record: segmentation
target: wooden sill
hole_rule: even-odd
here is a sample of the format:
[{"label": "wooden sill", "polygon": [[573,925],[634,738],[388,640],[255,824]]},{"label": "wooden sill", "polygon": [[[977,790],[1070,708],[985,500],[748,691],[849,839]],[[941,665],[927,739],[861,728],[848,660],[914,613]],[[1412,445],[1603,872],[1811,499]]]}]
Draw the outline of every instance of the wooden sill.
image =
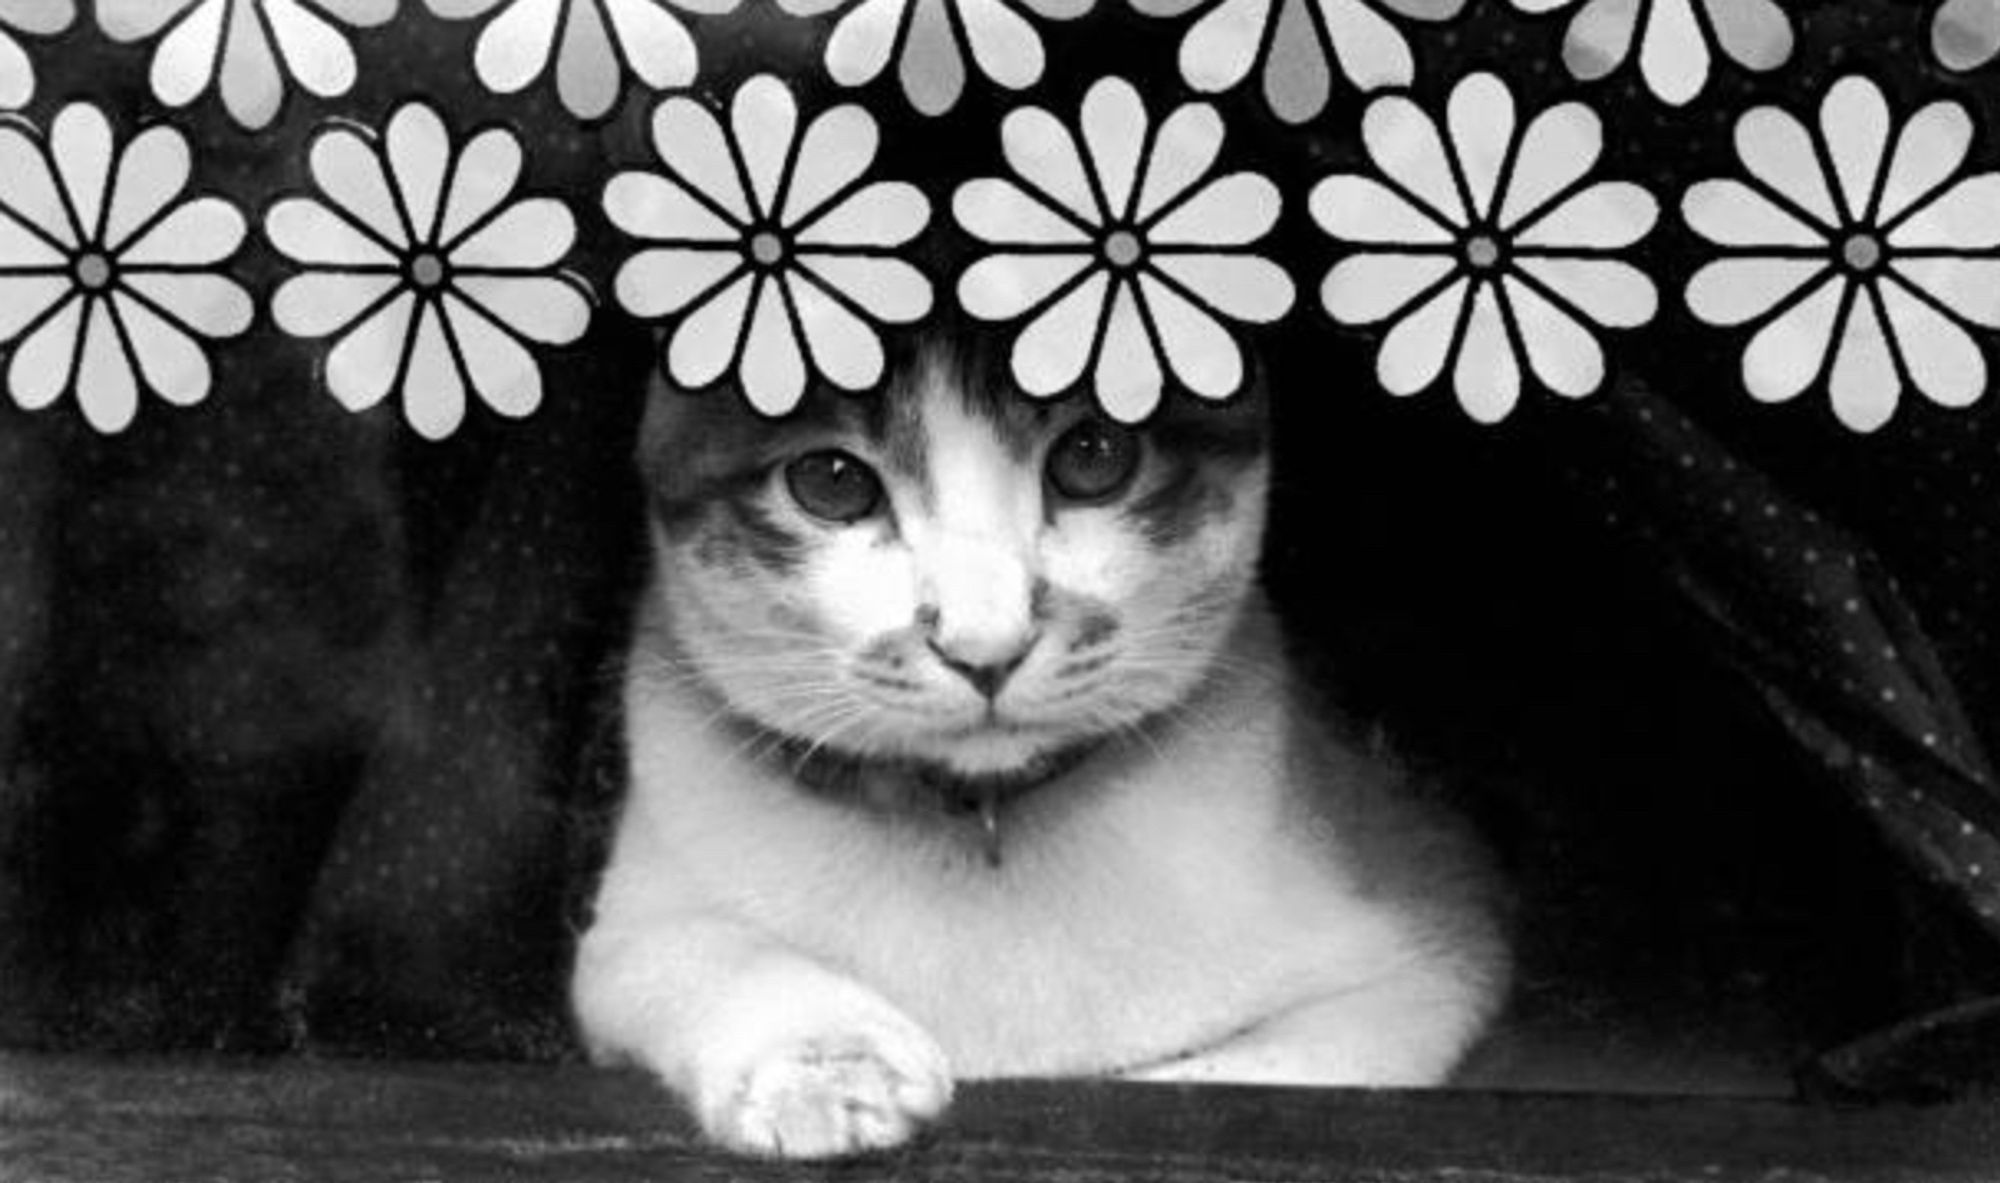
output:
[{"label": "wooden sill", "polygon": [[303,1061],[121,1061],[0,1055],[0,1179],[44,1183],[362,1181],[544,1180],[583,1183],[783,1179],[1031,1180],[1316,1181],[1495,1183],[1778,1180],[1946,1180],[1987,1183],[2000,1178],[2000,1102],[1920,1108],[1821,1109],[1768,1100],[1460,1092],[1387,1093],[1025,1081],[966,1086],[948,1123],[912,1151],[837,1167],[790,1167],[728,1159],[696,1146],[684,1119],[640,1076],[584,1068]]}]

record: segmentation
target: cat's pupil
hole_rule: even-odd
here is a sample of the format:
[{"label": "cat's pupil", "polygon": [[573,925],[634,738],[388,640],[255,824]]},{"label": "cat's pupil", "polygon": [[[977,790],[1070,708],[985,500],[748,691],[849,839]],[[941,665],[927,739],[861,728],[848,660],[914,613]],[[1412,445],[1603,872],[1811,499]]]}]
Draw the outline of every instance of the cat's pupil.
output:
[{"label": "cat's pupil", "polygon": [[1065,499],[1087,502],[1103,501],[1121,491],[1137,470],[1140,451],[1136,437],[1130,432],[1100,421],[1086,421],[1067,431],[1052,448],[1047,463],[1048,478],[1055,491]]},{"label": "cat's pupil", "polygon": [[785,470],[787,488],[798,505],[813,516],[836,523],[851,523],[871,515],[879,505],[882,493],[879,479],[863,461],[844,451],[826,450],[807,454],[792,461]]}]

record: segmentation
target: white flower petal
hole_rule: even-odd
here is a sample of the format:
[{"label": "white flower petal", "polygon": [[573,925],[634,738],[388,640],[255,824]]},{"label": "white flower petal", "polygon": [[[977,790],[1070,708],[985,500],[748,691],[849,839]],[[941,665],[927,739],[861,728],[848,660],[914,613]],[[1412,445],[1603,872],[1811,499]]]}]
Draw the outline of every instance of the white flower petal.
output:
[{"label": "white flower petal", "polygon": [[514,0],[481,31],[475,46],[474,63],[476,72],[483,83],[497,94],[512,94],[524,89],[539,76],[547,65],[555,45],[558,21],[562,13],[563,0]]},{"label": "white flower petal", "polygon": [[384,24],[394,17],[399,0],[315,0],[319,7],[348,25],[360,27],[372,27]]},{"label": "white flower petal", "polygon": [[26,105],[33,95],[35,86],[33,63],[24,49],[0,27],[0,110],[14,110]]},{"label": "white flower petal", "polygon": [[318,201],[301,198],[287,198],[275,203],[266,214],[264,234],[279,252],[299,263],[345,266],[397,267],[399,258]]},{"label": "white flower petal", "polygon": [[1705,85],[1710,63],[1709,49],[1692,9],[1691,0],[1654,0],[1640,49],[1640,68],[1649,88],[1655,96],[1672,106],[1682,106],[1698,95]]},{"label": "white flower petal", "polygon": [[1456,269],[1457,259],[1443,254],[1402,254],[1363,252],[1341,259],[1328,273],[1321,287],[1321,302],[1330,316],[1343,325],[1370,325],[1389,318]]},{"label": "white flower petal", "polygon": [[1100,268],[1029,323],[1016,338],[1010,359],[1013,376],[1024,392],[1037,397],[1049,397],[1071,387],[1082,374],[1091,357],[1107,296],[1108,278]]},{"label": "white flower petal", "polygon": [[523,336],[542,344],[563,345],[576,341],[587,329],[592,315],[589,301],[575,286],[551,275],[460,275],[455,284],[458,295],[478,305],[491,316]]},{"label": "white flower petal", "polygon": [[738,243],[741,232],[712,211],[680,184],[656,173],[625,172],[615,175],[606,185],[603,202],[606,215],[615,226],[627,233],[642,239],[707,243]]},{"label": "white flower petal", "polygon": [[1532,119],[1523,133],[1497,221],[1500,229],[1509,232],[1587,174],[1598,160],[1602,145],[1601,121],[1586,105],[1569,101],[1547,109]]},{"label": "white flower petal", "polygon": [[1396,244],[1445,244],[1454,242],[1456,237],[1429,214],[1412,205],[1398,193],[1371,177],[1337,174],[1322,179],[1310,193],[1309,206],[1314,219],[1332,236],[1345,242]]},{"label": "white flower petal", "polygon": [[1897,275],[1923,290],[1958,314],[1986,328],[2000,329],[2000,259],[1944,256],[1929,256],[1918,258],[1892,258],[1890,265]]},{"label": "white flower petal", "polygon": [[1600,326],[1615,328],[1634,328],[1649,322],[1657,311],[1657,294],[1651,279],[1635,266],[1617,259],[1521,256],[1516,258],[1516,268],[1543,284],[1574,309]]},{"label": "white flower petal", "polygon": [[1829,387],[1833,408],[1838,420],[1856,432],[1871,432],[1884,425],[1893,414],[1902,385],[1868,286],[1856,290],[1834,362]]},{"label": "white flower petal", "polygon": [[1088,13],[1097,0],[1021,0],[1021,3],[1045,19],[1062,21],[1073,20]]},{"label": "white flower petal", "polygon": [[1146,228],[1145,236],[1151,244],[1219,246],[1248,244],[1262,237],[1276,224],[1283,202],[1277,186],[1261,175],[1241,171],[1212,181]]},{"label": "white flower petal", "polygon": [[308,92],[325,98],[345,94],[353,85],[356,74],[355,58],[345,36],[323,18],[294,0],[263,0],[264,13],[288,72]]},{"label": "white flower petal", "polygon": [[797,259],[800,264],[866,310],[879,321],[896,324],[910,323],[923,317],[932,307],[931,283],[922,271],[902,259],[865,255],[842,255],[801,252]]},{"label": "white flower petal", "polygon": [[1737,153],[1749,173],[1801,209],[1817,223],[1817,229],[1830,232],[1842,222],[1820,166],[1818,153],[1806,128],[1790,114],[1776,107],[1759,107],[1744,114],[1736,124],[1734,139]]},{"label": "white flower petal", "polygon": [[1717,43],[1726,55],[1752,71],[1767,71],[1779,67],[1789,58],[1793,45],[1792,30],[1786,12],[1773,0],[1706,0],[1705,8]]},{"label": "white flower petal", "polygon": [[1152,267],[1178,282],[1200,301],[1233,320],[1268,324],[1282,318],[1290,309],[1295,298],[1295,288],[1287,272],[1271,261],[1251,254],[1177,253],[1157,253],[1151,256]]},{"label": "white flower petal", "polygon": [[1755,319],[1828,269],[1825,259],[1754,256],[1718,259],[1705,264],[1687,283],[1686,302],[1696,317],[1709,325],[1732,326]]},{"label": "white flower petal", "polygon": [[744,265],[740,255],[729,251],[677,248],[640,250],[621,266],[614,280],[614,292],[621,306],[634,316],[652,318],[674,314]]},{"label": "white flower petal", "polygon": [[1943,184],[1964,161],[1972,139],[1972,122],[1964,107],[1953,101],[1935,101],[1918,110],[1902,127],[1889,166],[1885,187],[1875,223],[1884,226]]},{"label": "white flower petal", "polygon": [[1847,281],[1831,277],[1803,299],[1786,310],[1753,336],[1742,357],[1743,386],[1752,397],[1768,404],[1791,399],[1810,386],[1821,371]]},{"label": "white flower petal", "polygon": [[1142,273],[1138,280],[1145,304],[1166,354],[1168,367],[1179,382],[1198,396],[1214,399],[1227,398],[1240,388],[1243,381],[1243,362],[1237,343],[1220,322],[1153,277]]},{"label": "white flower petal", "polygon": [[568,252],[575,242],[575,220],[566,206],[556,198],[532,198],[516,202],[463,240],[448,253],[453,266],[464,268],[495,268],[511,270],[527,270],[554,267]]},{"label": "white flower petal", "polygon": [[448,293],[442,300],[446,318],[469,384],[480,400],[500,414],[512,418],[522,418],[538,408],[542,394],[542,376],[537,362],[524,346],[471,305]]},{"label": "white flower petal", "polygon": [[1890,243],[1898,249],[1925,248],[1963,251],[1986,250],[2000,246],[2000,173],[1989,172],[1963,179],[1932,200],[1920,205],[1886,235]]},{"label": "white flower petal", "polygon": [[1342,71],[1358,90],[1366,92],[1382,88],[1408,86],[1414,76],[1414,66],[1407,43],[1396,27],[1373,8],[1356,0],[1319,0],[1320,10]]},{"label": "white flower petal", "polygon": [[1953,71],[1967,72],[1979,68],[2000,53],[2000,6],[1989,0],[1947,0],[1934,15],[1931,31],[1931,47],[1939,61]]},{"label": "white flower petal", "polygon": [[419,313],[406,374],[401,384],[405,418],[421,437],[431,440],[440,440],[450,435],[463,421],[465,410],[465,388],[452,348],[445,335],[440,313],[435,306],[426,304]]},{"label": "white flower petal", "polygon": [[1167,203],[1175,199],[1209,172],[1219,155],[1224,135],[1223,119],[1213,106],[1205,103],[1188,103],[1178,107],[1163,121],[1155,137],[1152,151],[1145,164],[1145,172],[1134,217],[1141,222],[1149,220]]},{"label": "white flower petal", "polygon": [[0,204],[19,218],[66,246],[74,247],[80,242],[55,185],[54,177],[38,143],[16,125],[0,123]]},{"label": "white flower petal", "polygon": [[95,430],[108,435],[123,431],[135,419],[138,403],[137,383],[106,300],[93,300],[85,327],[83,347],[77,361],[76,396],[85,419]]},{"label": "white flower petal", "polygon": [[787,85],[772,74],[754,76],[737,90],[730,108],[732,134],[750,181],[756,209],[767,215],[777,209],[778,190],[797,129],[797,105]]},{"label": "white flower petal", "polygon": [[220,63],[224,30],[223,21],[229,10],[226,0],[200,0],[199,6],[170,30],[155,47],[149,73],[149,81],[154,94],[165,106],[178,107],[189,103],[209,86]]},{"label": "white flower petal", "polygon": [[1372,101],[1363,115],[1363,137],[1371,158],[1384,173],[1429,207],[1424,211],[1450,226],[1466,226],[1468,217],[1435,125],[1424,111],[1411,100],[1401,95],[1390,95]]},{"label": "white flower petal", "polygon": [[592,120],[605,115],[616,102],[624,83],[623,67],[615,52],[597,0],[572,0],[568,7],[563,31],[558,43],[556,63],[557,92],[565,108],[579,119]]},{"label": "white flower petal", "polygon": [[1760,192],[1733,178],[1703,180],[1689,187],[1683,197],[1681,210],[1684,221],[1698,234],[1716,244],[1730,246],[1826,246],[1825,235],[1776,205]]},{"label": "white flower petal", "polygon": [[749,204],[739,182],[734,158],[721,127],[707,109],[693,100],[677,96],[660,103],[653,117],[653,141],[660,158],[681,182],[719,204],[740,227],[753,220]]},{"label": "white flower petal", "polygon": [[1093,375],[1093,386],[1099,404],[1112,419],[1127,424],[1142,421],[1159,403],[1163,380],[1159,362],[1138,310],[1130,282],[1117,284]]},{"label": "white flower petal", "polygon": [[148,306],[121,293],[111,297],[147,386],[172,405],[187,406],[199,402],[207,395],[211,384],[211,369],[205,353],[196,342],[176,325],[158,315]]},{"label": "white flower petal", "polygon": [[339,127],[317,136],[310,150],[310,167],[314,180],[329,201],[388,242],[408,246],[411,238],[383,168],[383,162],[371,143],[349,128]]},{"label": "white flower petal", "polygon": [[1041,42],[1033,27],[1009,6],[996,0],[959,0],[957,11],[966,31],[972,55],[982,73],[1000,85],[1012,90],[1024,89],[1040,79],[1045,63]]},{"label": "white flower petal", "polygon": [[1563,60],[1572,75],[1581,81],[1598,81],[1621,65],[1629,53],[1639,11],[1639,0],[1587,0],[1567,27],[1562,50]]},{"label": "white flower petal", "polygon": [[124,267],[149,267],[157,265],[196,266],[218,263],[237,250],[246,234],[247,226],[243,215],[228,201],[214,197],[203,197],[177,206],[118,254],[119,264]]},{"label": "white flower petal", "polygon": [[781,416],[796,407],[805,392],[807,372],[778,281],[768,280],[762,284],[754,307],[744,353],[737,369],[744,394],[755,408],[766,415]]},{"label": "white flower petal", "polygon": [[191,160],[186,141],[177,131],[165,126],[153,126],[140,133],[127,146],[119,159],[102,241],[111,252],[118,253],[135,231],[152,219],[182,192],[190,176]]},{"label": "white flower petal", "polygon": [[1631,245],[1650,233],[1658,217],[1658,203],[1648,191],[1630,182],[1601,182],[1585,187],[1529,222],[1518,234],[1514,243],[1518,249],[1549,248],[1617,248]]},{"label": "white flower petal", "polygon": [[873,118],[859,105],[847,104],[822,113],[808,125],[803,137],[779,222],[785,227],[795,227],[860,178],[873,162],[879,146],[879,131]]},{"label": "white flower petal", "polygon": [[929,220],[929,200],[913,185],[903,182],[884,181],[868,184],[819,214],[795,236],[801,250],[813,247],[898,247],[919,235]]},{"label": "white flower petal", "polygon": [[[0,273],[0,345],[10,341],[50,307],[73,292],[72,280],[66,275],[29,275]],[[4,229],[5,223],[0,221],[0,229]]]},{"label": "white flower petal", "polygon": [[186,328],[210,338],[229,338],[238,336],[248,330],[254,317],[255,305],[248,292],[230,276],[213,272],[159,272],[136,270],[124,272],[119,279],[124,287],[147,298]]},{"label": "white flower petal", "polygon": [[1543,385],[1558,395],[1575,398],[1590,394],[1602,383],[1605,371],[1603,353],[1589,330],[1565,311],[1511,275],[1502,280],[1504,294],[1522,338],[1530,370]]},{"label": "white flower petal", "polygon": [[1055,117],[1038,107],[1013,110],[1002,122],[1003,153],[1017,175],[1088,225],[1100,225],[1103,220],[1070,133]]},{"label": "white flower petal", "polygon": [[262,129],[275,118],[284,94],[284,77],[274,51],[260,23],[256,5],[237,3],[233,7],[219,69],[219,87],[225,108],[239,125],[250,130]]},{"label": "white flower petal", "polygon": [[839,19],[825,49],[825,63],[829,73],[841,85],[851,87],[862,85],[879,75],[890,60],[907,0],[863,0]]},{"label": "white flower petal", "polygon": [[1518,402],[1521,380],[1519,364],[1514,354],[1499,310],[1494,284],[1488,282],[1475,285],[1472,307],[1454,367],[1453,386],[1461,407],[1477,422],[1488,424],[1500,422]]},{"label": "white flower petal", "polygon": [[451,154],[449,134],[437,112],[423,102],[412,102],[401,107],[391,120],[386,131],[384,156],[418,244],[434,244],[437,239],[444,179]]},{"label": "white flower petal", "polygon": [[605,0],[604,8],[615,35],[635,73],[646,85],[656,89],[681,88],[693,82],[698,73],[698,49],[690,33],[665,7],[653,0]]},{"label": "white flower petal", "polygon": [[1447,118],[1456,157],[1471,200],[1474,217],[1485,218],[1492,212],[1497,180],[1512,145],[1516,125],[1513,97],[1503,82],[1489,72],[1467,76],[1455,86],[1448,99]]},{"label": "white flower petal", "polygon": [[[68,269],[68,256],[48,244],[46,240],[28,230],[10,217],[0,214],[0,273],[33,269]],[[0,316],[13,310],[0,306]]]},{"label": "white flower petal", "polygon": [[[164,25],[198,0],[97,0],[95,11],[98,26],[112,40],[124,42],[147,39],[157,34]],[[29,12],[39,9],[51,15],[61,10],[51,6],[44,8],[35,0],[30,0]],[[57,32],[57,28],[30,31]]]},{"label": "white flower petal", "polygon": [[57,112],[50,130],[50,154],[76,217],[88,239],[97,241],[103,213],[103,205],[114,157],[111,127],[102,113],[87,104],[75,103]]},{"label": "white flower petal", "polygon": [[795,274],[785,279],[815,369],[835,385],[849,391],[864,391],[880,380],[884,367],[884,352],[876,334],[869,324],[813,283]]},{"label": "white flower petal", "polygon": [[1398,321],[1384,338],[1377,357],[1377,377],[1384,390],[1398,396],[1412,394],[1430,385],[1440,374],[1448,357],[1470,284],[1464,278],[1445,287]]},{"label": "white flower petal", "polygon": [[271,298],[270,308],[272,319],[281,330],[294,337],[317,338],[338,332],[402,283],[400,276],[394,273],[306,272],[286,280]]},{"label": "white flower petal", "polygon": [[[1264,61],[1262,76],[1264,97],[1272,114],[1285,123],[1296,125],[1310,121],[1324,109],[1331,91],[1332,73],[1323,48],[1314,14],[1318,7],[1303,0],[1282,0]],[[1345,60],[1353,60],[1365,69],[1387,59],[1401,44],[1400,36],[1374,11],[1364,9],[1358,30],[1346,36],[1364,38],[1385,28],[1389,36],[1377,52],[1350,53],[1353,41],[1339,38],[1335,47]],[[1339,20],[1349,20],[1352,14],[1343,7]]]},{"label": "white flower petal", "polygon": [[77,341],[89,301],[72,297],[45,320],[14,349],[8,367],[8,387],[16,404],[26,410],[38,410],[52,404],[71,383]]},{"label": "white flower petal", "polygon": [[690,389],[707,386],[721,376],[735,358],[756,277],[747,272],[695,308],[674,331],[667,352],[668,371],[679,386]]},{"label": "white flower petal", "polygon": [[1091,242],[1091,237],[1069,220],[1007,180],[998,178],[978,178],[961,184],[953,195],[953,213],[960,227],[975,238],[991,243],[1075,244],[1081,246]]},{"label": "white flower petal", "polygon": [[957,292],[960,304],[970,315],[985,321],[1004,321],[1020,316],[1061,288],[1093,263],[1091,255],[1062,253],[1012,254],[1002,253],[983,257],[961,272]]},{"label": "white flower petal", "polygon": [[1894,282],[1883,282],[1875,286],[1895,339],[1896,348],[1916,387],[1931,401],[1946,407],[1965,407],[1978,400],[1986,386],[1987,370],[1982,352],[1963,328]]},{"label": "white flower petal", "polygon": [[1081,114],[1082,131],[1091,164],[1110,219],[1119,221],[1128,217],[1136,187],[1149,125],[1148,114],[1136,90],[1122,78],[1110,77],[1097,82],[1085,96]]},{"label": "white flower petal", "polygon": [[332,347],[325,361],[324,380],[329,392],[349,411],[361,411],[380,403],[394,387],[402,366],[415,303],[415,296],[407,289],[356,325]]},{"label": "white flower petal", "polygon": [[1820,111],[1821,137],[1834,167],[1844,208],[1851,219],[1858,221],[1869,216],[1879,169],[1887,143],[1891,117],[1885,101],[1874,83],[1861,75],[1849,75],[1834,83],[1822,100]]},{"label": "white flower petal", "polygon": [[449,249],[474,224],[492,213],[512,194],[518,182],[523,162],[523,155],[516,137],[504,128],[490,128],[473,137],[458,154],[438,236],[439,243]]},{"label": "white flower petal", "polygon": [[462,20],[485,15],[497,6],[514,3],[516,0],[426,0],[427,7],[433,15],[452,20]]},{"label": "white flower petal", "polygon": [[958,44],[944,0],[911,0],[912,12],[905,31],[899,75],[904,92],[915,109],[928,116],[941,115],[955,105],[963,90],[965,71]]},{"label": "white flower petal", "polygon": [[1198,92],[1215,93],[1232,88],[1247,76],[1256,59],[1273,0],[1222,0],[1195,23],[1185,36],[1179,50],[1179,68],[1186,83]]}]

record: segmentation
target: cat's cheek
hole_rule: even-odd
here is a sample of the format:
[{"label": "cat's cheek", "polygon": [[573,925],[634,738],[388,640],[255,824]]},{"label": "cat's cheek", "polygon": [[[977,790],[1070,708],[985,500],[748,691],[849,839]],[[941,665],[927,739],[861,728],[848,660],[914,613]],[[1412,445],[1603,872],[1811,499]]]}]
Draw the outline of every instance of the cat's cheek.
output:
[{"label": "cat's cheek", "polygon": [[911,626],[917,615],[917,583],[911,557],[904,547],[880,544],[857,531],[829,540],[825,547],[807,561],[808,583],[819,614],[835,637],[859,642]]},{"label": "cat's cheek", "polygon": [[1084,599],[1107,603],[1123,603],[1150,578],[1161,574],[1146,560],[1141,540],[1111,512],[1071,513],[1044,537],[1042,551],[1043,573],[1050,584]]}]

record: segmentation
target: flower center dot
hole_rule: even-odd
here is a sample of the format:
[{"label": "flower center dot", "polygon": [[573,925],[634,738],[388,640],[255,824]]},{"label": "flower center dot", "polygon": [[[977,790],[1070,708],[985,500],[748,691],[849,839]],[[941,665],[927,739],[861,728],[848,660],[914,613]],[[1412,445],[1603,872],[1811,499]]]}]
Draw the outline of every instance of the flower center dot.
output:
[{"label": "flower center dot", "polygon": [[1465,252],[1467,262],[1473,267],[1479,269],[1488,269],[1498,264],[1501,254],[1500,244],[1490,235],[1480,234],[1471,237],[1466,243]]},{"label": "flower center dot", "polygon": [[784,250],[783,243],[777,234],[769,231],[761,231],[752,236],[749,247],[751,256],[757,264],[768,267],[776,264],[783,258]]},{"label": "flower center dot", "polygon": [[413,284],[420,288],[428,289],[437,287],[444,281],[445,267],[443,260],[433,253],[425,252],[415,256],[410,263],[410,277]]},{"label": "flower center dot", "polygon": [[1113,232],[1106,238],[1104,248],[1106,258],[1114,266],[1122,268],[1131,267],[1139,261],[1142,251],[1141,243],[1137,236],[1130,231],[1121,229]]},{"label": "flower center dot", "polygon": [[93,291],[101,290],[110,285],[112,274],[112,264],[106,256],[96,252],[82,254],[77,260],[75,266],[75,274],[78,284],[84,288]]},{"label": "flower center dot", "polygon": [[1883,254],[1883,246],[1875,236],[1864,233],[1855,233],[1846,239],[1842,246],[1842,256],[1846,263],[1856,271],[1868,271],[1880,264]]}]

